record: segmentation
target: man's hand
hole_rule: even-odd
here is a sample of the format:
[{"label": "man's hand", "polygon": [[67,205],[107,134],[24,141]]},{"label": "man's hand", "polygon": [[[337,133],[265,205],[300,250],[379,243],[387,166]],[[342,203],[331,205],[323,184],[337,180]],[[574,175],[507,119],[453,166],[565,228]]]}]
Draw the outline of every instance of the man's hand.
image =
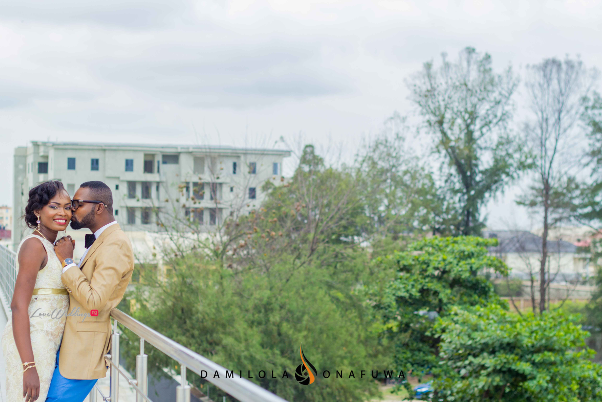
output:
[{"label": "man's hand", "polygon": [[66,258],[73,258],[73,251],[75,246],[75,242],[70,236],[66,236],[56,241],[55,246],[55,251],[59,259],[63,265]]}]

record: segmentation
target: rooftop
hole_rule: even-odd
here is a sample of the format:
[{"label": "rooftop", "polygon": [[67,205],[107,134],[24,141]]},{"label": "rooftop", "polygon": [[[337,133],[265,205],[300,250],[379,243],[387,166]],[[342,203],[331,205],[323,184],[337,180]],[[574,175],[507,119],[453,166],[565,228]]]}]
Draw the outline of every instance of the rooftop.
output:
[{"label": "rooftop", "polygon": [[279,154],[289,156],[292,150],[285,149],[282,143],[279,142],[275,145],[279,145],[282,147],[266,148],[238,147],[233,146],[219,145],[177,144],[160,144],[138,143],[110,143],[88,142],[62,142],[40,141],[31,141],[32,144],[40,146],[48,146],[60,148],[86,148],[109,149],[126,149],[133,150],[137,149],[152,150],[159,150],[165,152],[190,152],[194,151],[213,152],[217,151],[222,152],[251,153],[264,153]]}]

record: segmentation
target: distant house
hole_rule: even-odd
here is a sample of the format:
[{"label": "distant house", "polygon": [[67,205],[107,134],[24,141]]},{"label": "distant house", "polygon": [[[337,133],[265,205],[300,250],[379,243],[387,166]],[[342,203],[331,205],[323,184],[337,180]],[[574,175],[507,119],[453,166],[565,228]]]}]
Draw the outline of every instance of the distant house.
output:
[{"label": "distant house", "polygon": [[[532,275],[539,276],[542,247],[542,238],[528,231],[484,231],[483,236],[487,238],[498,238],[498,246],[489,248],[490,253],[497,256],[505,262],[511,270],[510,276],[527,280]],[[588,255],[578,254],[578,246],[563,240],[547,240],[549,272],[553,282],[565,282],[593,276],[593,270],[588,262]]]},{"label": "distant house", "polygon": [[11,231],[6,229],[0,228],[0,245],[4,246],[10,249],[12,248],[11,239]]}]

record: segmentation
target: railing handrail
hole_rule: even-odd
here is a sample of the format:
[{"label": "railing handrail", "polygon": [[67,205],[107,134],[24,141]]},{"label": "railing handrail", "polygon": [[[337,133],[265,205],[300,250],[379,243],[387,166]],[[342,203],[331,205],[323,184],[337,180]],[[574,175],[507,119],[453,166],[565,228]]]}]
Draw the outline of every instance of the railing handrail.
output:
[{"label": "railing handrail", "polygon": [[[200,375],[203,370],[207,372],[206,380],[212,383],[235,398],[251,402],[285,402],[287,401],[246,379],[242,378],[231,370],[229,370],[185,347],[140,322],[123,312],[117,309],[112,309],[111,316],[117,321],[143,339],[154,346],[158,349],[190,370]],[[226,371],[234,373],[232,377],[226,379]],[[212,378],[216,370],[219,374],[220,378]]]}]

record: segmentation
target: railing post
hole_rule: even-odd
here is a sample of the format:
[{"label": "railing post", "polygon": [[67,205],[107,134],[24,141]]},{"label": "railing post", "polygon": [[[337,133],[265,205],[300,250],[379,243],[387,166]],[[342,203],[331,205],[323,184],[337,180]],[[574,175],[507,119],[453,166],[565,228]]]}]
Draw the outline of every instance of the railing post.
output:
[{"label": "railing post", "polygon": [[95,385],[90,392],[89,397],[89,402],[96,402],[97,400],[96,395],[97,397],[96,385]]},{"label": "railing post", "polygon": [[[144,352],[144,339],[140,337],[140,354],[136,356],[136,374],[137,386],[141,389],[146,397],[148,394],[148,388],[147,365],[147,356]],[[137,393],[137,402],[144,402],[145,400],[142,396]]]},{"label": "railing post", "polygon": [[119,365],[119,338],[120,334],[118,332],[118,321],[114,319],[113,332],[112,336],[111,357],[112,363],[111,367],[110,382],[110,402],[118,402],[119,384],[119,373],[118,369]]},{"label": "railing post", "polygon": [[186,366],[182,364],[181,369],[181,385],[177,386],[176,402],[190,402],[190,395],[191,387],[187,384],[186,375]]}]

